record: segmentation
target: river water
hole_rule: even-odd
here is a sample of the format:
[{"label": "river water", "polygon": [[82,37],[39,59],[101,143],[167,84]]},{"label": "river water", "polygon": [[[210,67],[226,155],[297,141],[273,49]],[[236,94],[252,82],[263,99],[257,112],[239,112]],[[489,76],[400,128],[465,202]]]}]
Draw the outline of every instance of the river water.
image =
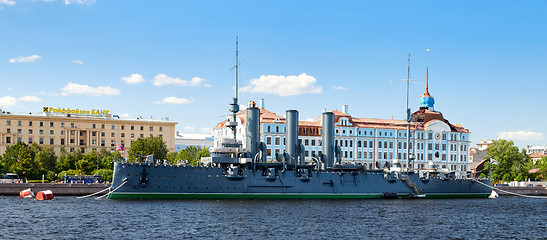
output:
[{"label": "river water", "polygon": [[399,239],[403,238],[426,239],[547,239],[547,199],[536,199],[513,197],[502,197],[495,199],[456,199],[366,200],[159,200],[135,200],[81,199],[60,196],[51,201],[40,201],[9,196],[0,196],[0,239],[171,239],[372,239]]}]

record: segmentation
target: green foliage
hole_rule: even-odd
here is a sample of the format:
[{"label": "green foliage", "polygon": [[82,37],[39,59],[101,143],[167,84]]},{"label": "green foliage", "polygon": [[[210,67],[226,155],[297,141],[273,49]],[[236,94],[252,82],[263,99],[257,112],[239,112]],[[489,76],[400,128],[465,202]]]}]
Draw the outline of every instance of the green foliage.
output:
[{"label": "green foliage", "polygon": [[107,181],[111,182],[113,177],[113,170],[111,169],[98,169],[100,170],[95,170],[93,173],[93,175],[101,175],[103,179],[103,183],[105,181]]},{"label": "green foliage", "polygon": [[154,158],[158,160],[162,160],[166,159],[168,150],[167,149],[166,144],[161,137],[157,136],[158,137],[150,137],[143,139],[139,138],[131,143],[131,147],[128,151],[129,155],[129,159],[131,162],[135,162],[136,157],[130,153],[138,154],[144,156],[150,155],[154,155]]},{"label": "green foliage", "polygon": [[37,144],[28,145],[22,142],[18,142],[15,144],[10,146],[6,149],[2,158],[4,160],[3,164],[8,172],[13,172],[17,174],[23,178],[37,178],[41,173],[39,165],[35,159],[36,154],[40,151],[40,149]]},{"label": "green foliage", "polygon": [[81,159],[76,162],[76,170],[80,170],[80,173],[81,171],[83,175],[90,175],[93,171],[93,170],[98,168],[99,161],[98,160],[95,151],[92,151],[92,152],[85,155]]},{"label": "green foliage", "polygon": [[[42,182],[41,178],[40,180],[29,180],[26,182],[31,183],[42,183]],[[46,179],[45,181],[44,179],[44,183],[49,183],[50,181]]]},{"label": "green foliage", "polygon": [[57,156],[55,154],[54,149],[48,146],[44,146],[36,155],[36,160],[38,163],[42,171],[46,172],[49,171],[56,171],[57,160]]},{"label": "green foliage", "polygon": [[182,160],[185,164],[187,159],[189,164],[194,166],[198,164],[202,157],[208,157],[211,155],[208,149],[209,148],[203,148],[195,146],[188,146],[188,147],[180,151],[179,152],[175,161],[175,164],[178,160]]},{"label": "green foliage", "polygon": [[76,162],[83,158],[83,154],[79,151],[76,151],[72,153],[65,152],[64,148],[61,152],[57,166],[57,170],[60,171],[65,171],[71,169],[76,169]]},{"label": "green foliage", "polygon": [[508,182],[516,180],[524,180],[527,176],[528,167],[530,167],[530,158],[523,152],[519,152],[518,147],[514,146],[513,141],[501,140],[494,140],[492,144],[487,148],[488,153],[486,159],[492,158],[498,161],[499,165],[492,165],[492,176],[494,181],[500,181]]},{"label": "green foliage", "polygon": [[58,180],[62,180],[64,176],[75,175],[82,175],[82,174],[79,170],[71,169],[70,170],[62,171],[61,172],[57,174],[57,178]]},{"label": "green foliage", "polygon": [[177,163],[178,157],[178,153],[176,152],[169,152],[166,157],[168,162],[172,165],[176,165]]}]

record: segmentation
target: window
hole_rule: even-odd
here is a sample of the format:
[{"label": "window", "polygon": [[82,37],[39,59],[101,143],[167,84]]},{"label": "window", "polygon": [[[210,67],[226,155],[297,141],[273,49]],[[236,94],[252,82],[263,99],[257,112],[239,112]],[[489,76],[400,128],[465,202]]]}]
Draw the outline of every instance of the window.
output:
[{"label": "window", "polygon": [[437,142],[435,145],[435,150],[439,150],[439,145]]},{"label": "window", "polygon": [[[121,130],[124,130],[124,125],[121,125]],[[160,126],[160,130],[161,132],[161,128]]]},{"label": "window", "polygon": [[113,131],[111,134],[111,137],[115,137],[115,133]]},{"label": "window", "polygon": [[307,139],[304,140],[304,145],[307,146],[309,145],[309,140]]},{"label": "window", "polygon": [[390,142],[389,144],[389,148],[393,148],[393,142]]},{"label": "window", "polygon": [[94,131],[91,133],[94,138],[96,136],[96,132]]},{"label": "window", "polygon": [[134,138],[134,134],[132,132],[131,134],[131,138]]},{"label": "window", "polygon": [[32,126],[32,121],[29,121],[29,126]]},{"label": "window", "polygon": [[280,137],[275,137],[275,145],[280,145]]},{"label": "window", "polygon": [[267,132],[271,132],[271,127],[269,125],[267,128]]},{"label": "window", "polygon": [[144,134],[140,134],[140,138],[144,138]]},{"label": "window", "polygon": [[63,130],[61,130],[61,135],[65,135],[65,131]]},{"label": "window", "polygon": [[102,129],[105,129],[105,125],[103,123],[101,126]]},{"label": "window", "polygon": [[316,142],[313,138],[311,141],[311,146],[315,146]]},{"label": "window", "polygon": [[22,138],[20,137],[18,137],[17,140],[17,142],[22,142]]},{"label": "window", "polygon": [[75,131],[71,130],[73,131],[70,131],[70,135],[75,135]]},{"label": "window", "polygon": [[6,137],[6,143],[11,143],[11,137]]},{"label": "window", "polygon": [[386,142],[384,142],[384,148],[387,148],[388,143]]},{"label": "window", "polygon": [[74,123],[71,123],[71,128],[74,128],[75,127]]},{"label": "window", "polygon": [[54,143],[54,138],[50,138],[50,145],[53,145]]},{"label": "window", "polygon": [[70,139],[70,143],[73,144],[75,143],[75,139]]},{"label": "window", "polygon": [[432,134],[430,131],[428,134],[428,139],[432,139]]},{"label": "window", "polygon": [[[162,131],[162,127],[159,127],[159,131],[161,132]],[[122,127],[122,129],[123,129],[123,128]]]},{"label": "window", "polygon": [[[360,147],[362,146],[361,141],[357,141],[357,147],[361,148]],[[358,155],[358,158],[362,158],[360,156],[360,152]]]},{"label": "window", "polygon": [[367,148],[367,141],[363,141],[363,147]]},{"label": "window", "polygon": [[39,130],[40,135],[41,134],[44,134],[44,130]]},{"label": "window", "polygon": [[442,144],[442,149],[443,151],[446,150],[446,144]]},{"label": "window", "polygon": [[101,140],[101,146],[105,146],[105,140]]},{"label": "window", "polygon": [[442,140],[446,140],[446,135],[444,132],[442,135]]},{"label": "window", "polygon": [[11,124],[11,120],[6,120],[6,125],[10,126]]},{"label": "window", "polygon": [[268,136],[266,139],[266,143],[267,145],[271,145],[272,143],[271,137]]},{"label": "window", "polygon": [[61,127],[64,127],[65,124],[63,123],[61,123]]},{"label": "window", "polygon": [[43,144],[44,140],[41,136],[39,139],[39,144]]},{"label": "window", "polygon": [[131,130],[134,130],[134,126],[131,126]]},{"label": "window", "polygon": [[150,127],[150,131],[153,131],[153,127],[151,125]]},{"label": "window", "polygon": [[[121,133],[121,137],[125,137],[125,133]],[[160,136],[161,136],[161,135],[160,134]]]},{"label": "window", "polygon": [[28,132],[29,134],[33,134],[33,130],[31,129],[29,129]]},{"label": "window", "polygon": [[65,139],[61,138],[61,145],[65,145]]},{"label": "window", "polygon": [[351,140],[348,142],[350,143],[350,147],[353,147],[353,141]]},{"label": "window", "polygon": [[22,129],[18,129],[17,132],[18,134],[22,134]]},{"label": "window", "polygon": [[140,126],[140,130],[143,131],[144,127],[142,126]]},{"label": "window", "polygon": [[42,127],[43,126],[43,122],[39,122],[39,126]]},{"label": "window", "polygon": [[10,133],[11,132],[9,128],[7,128],[7,133]]},{"label": "window", "polygon": [[54,130],[50,130],[50,135],[54,135]]},{"label": "window", "polygon": [[114,130],[115,129],[115,125],[111,125],[111,129]]},{"label": "window", "polygon": [[96,124],[92,124],[92,128],[95,129],[96,128]]},{"label": "window", "polygon": [[279,133],[279,126],[276,126],[276,132]]},{"label": "window", "polygon": [[28,139],[28,143],[31,144],[32,144],[33,140],[32,137],[29,137]]},{"label": "window", "polygon": [[101,137],[105,137],[105,132],[101,132]]},{"label": "window", "polygon": [[50,122],[50,127],[53,127],[54,125],[54,123],[52,122]]},{"label": "window", "polygon": [[21,126],[22,125],[22,121],[18,121],[18,126]]},{"label": "window", "polygon": [[84,136],[84,132],[82,131],[80,131],[79,134],[80,136]]}]

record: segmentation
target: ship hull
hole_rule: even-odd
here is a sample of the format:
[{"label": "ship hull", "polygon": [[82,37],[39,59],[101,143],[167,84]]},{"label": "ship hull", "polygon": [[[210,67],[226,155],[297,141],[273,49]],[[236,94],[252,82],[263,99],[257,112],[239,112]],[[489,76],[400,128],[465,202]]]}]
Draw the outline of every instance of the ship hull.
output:
[{"label": "ship hull", "polygon": [[112,189],[107,198],[114,199],[360,199],[389,197],[394,198],[412,198],[416,197],[435,198],[487,198],[491,192],[491,181],[485,180],[478,181],[469,179],[420,179],[418,174],[403,174],[407,177],[387,178],[382,171],[348,172],[331,172],[313,171],[305,176],[299,176],[293,171],[279,171],[276,176],[268,176],[262,171],[243,170],[239,176],[225,176],[223,169],[212,167],[202,167],[115,163]]}]

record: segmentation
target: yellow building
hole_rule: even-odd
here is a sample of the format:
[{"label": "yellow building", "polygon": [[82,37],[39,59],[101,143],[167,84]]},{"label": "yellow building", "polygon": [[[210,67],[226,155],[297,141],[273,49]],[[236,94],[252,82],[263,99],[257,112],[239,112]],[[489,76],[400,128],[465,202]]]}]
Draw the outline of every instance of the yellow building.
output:
[{"label": "yellow building", "polygon": [[[0,154],[4,153],[7,147],[18,142],[23,142],[29,144],[36,143],[41,146],[50,146],[54,148],[56,154],[60,154],[62,147],[69,152],[80,151],[83,153],[87,153],[93,150],[99,151],[103,149],[110,151],[115,150],[115,143],[123,145],[127,148],[131,146],[131,142],[139,138],[144,138],[152,136],[159,136],[163,138],[169,151],[175,151],[175,125],[178,123],[165,120],[143,119],[123,119],[113,115],[82,114],[59,113],[51,111],[50,112],[22,114],[14,114],[7,112],[0,112]],[[127,156],[127,152],[123,155]]]}]

